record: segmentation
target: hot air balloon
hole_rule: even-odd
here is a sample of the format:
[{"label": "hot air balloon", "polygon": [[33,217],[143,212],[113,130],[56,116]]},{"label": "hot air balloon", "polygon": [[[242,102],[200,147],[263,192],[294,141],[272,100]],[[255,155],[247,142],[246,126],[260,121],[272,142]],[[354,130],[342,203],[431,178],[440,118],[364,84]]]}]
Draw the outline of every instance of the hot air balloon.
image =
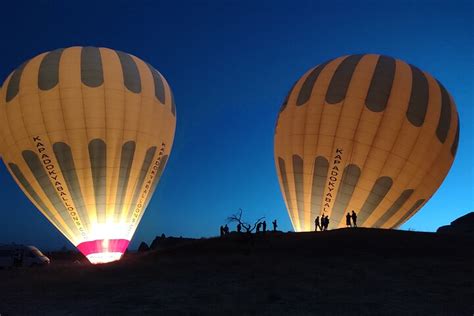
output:
[{"label": "hot air balloon", "polygon": [[125,251],[150,200],[166,164],[172,146],[176,122],[175,104],[170,87],[162,75],[150,65],[136,57],[126,53],[105,48],[87,47],[71,47],[41,54],[22,64],[4,82],[0,97],[0,136],[3,161],[21,189],[51,223],[93,263],[102,263],[118,260]]},{"label": "hot air balloon", "polygon": [[328,61],[308,71],[292,87],[281,107],[275,128],[274,145],[275,162],[280,185],[293,226],[296,231],[313,231],[315,218],[324,214],[330,218],[329,228],[345,227],[346,213],[353,210],[357,213],[359,227],[398,228],[423,206],[439,187],[449,171],[455,157],[459,139],[459,119],[453,98],[439,81],[414,66],[387,56],[372,54],[344,56]]}]

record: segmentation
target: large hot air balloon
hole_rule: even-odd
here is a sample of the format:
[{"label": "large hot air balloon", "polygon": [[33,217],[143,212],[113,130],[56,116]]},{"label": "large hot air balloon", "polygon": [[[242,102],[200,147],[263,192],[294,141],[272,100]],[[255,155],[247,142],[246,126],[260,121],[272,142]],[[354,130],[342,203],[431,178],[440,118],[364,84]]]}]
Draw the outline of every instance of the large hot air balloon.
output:
[{"label": "large hot air balloon", "polygon": [[4,83],[0,97],[0,140],[3,159],[8,169],[22,190],[52,224],[59,230],[94,264],[118,260],[125,251],[150,200],[166,164],[173,143],[176,121],[175,105],[170,87],[162,75],[150,65],[129,54],[105,48],[85,47],[71,47],[41,54],[24,63],[11,74]]},{"label": "large hot air balloon", "polygon": [[358,225],[367,227],[396,228],[405,222],[422,207],[438,188],[447,174],[454,160],[459,140],[459,119],[453,99],[440,82],[421,70],[400,60],[380,55],[367,54],[340,57],[324,63],[310,70],[294,84],[282,106],[277,121],[274,139],[275,162],[281,188],[293,226],[296,231],[313,231],[315,218],[324,214],[330,218],[329,228],[346,227],[346,212],[354,210],[358,216]]}]

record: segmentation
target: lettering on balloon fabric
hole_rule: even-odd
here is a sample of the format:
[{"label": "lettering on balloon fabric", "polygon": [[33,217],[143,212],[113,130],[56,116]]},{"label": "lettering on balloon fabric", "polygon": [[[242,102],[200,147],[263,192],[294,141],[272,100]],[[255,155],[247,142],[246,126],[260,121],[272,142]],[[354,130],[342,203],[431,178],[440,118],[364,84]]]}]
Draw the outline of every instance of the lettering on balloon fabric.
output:
[{"label": "lettering on balloon fabric", "polygon": [[65,192],[65,187],[59,177],[61,173],[53,162],[40,136],[34,136],[33,140],[41,162],[47,173],[52,184],[69,214],[73,220],[80,233],[82,237],[87,238],[87,236],[84,228],[77,212],[72,202],[71,198],[67,192]]},{"label": "lettering on balloon fabric", "polygon": [[327,192],[324,197],[323,212],[328,212],[331,206],[331,204],[334,200],[336,196],[335,188],[338,181],[340,181],[340,176],[341,172],[340,169],[342,169],[341,164],[343,152],[343,148],[336,148],[332,161],[332,166],[329,170],[329,174],[327,186]]},{"label": "lettering on balloon fabric", "polygon": [[147,204],[148,196],[152,191],[158,179],[156,179],[157,175],[159,178],[159,172],[163,158],[166,146],[165,143],[162,143],[158,156],[155,160],[150,168],[150,170],[142,189],[138,202],[134,209],[130,223],[129,228],[129,233],[137,225],[144,208]]}]

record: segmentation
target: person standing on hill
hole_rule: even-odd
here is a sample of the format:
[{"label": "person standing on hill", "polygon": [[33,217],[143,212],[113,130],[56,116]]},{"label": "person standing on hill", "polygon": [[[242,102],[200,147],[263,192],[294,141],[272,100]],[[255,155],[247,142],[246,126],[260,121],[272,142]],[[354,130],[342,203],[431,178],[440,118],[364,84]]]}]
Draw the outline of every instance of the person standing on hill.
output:
[{"label": "person standing on hill", "polygon": [[329,219],[328,215],[325,216],[324,225],[324,230],[326,231],[328,229],[329,223]]},{"label": "person standing on hill", "polygon": [[229,228],[227,224],[224,226],[224,235],[228,235],[229,233]]},{"label": "person standing on hill", "polygon": [[318,231],[318,227],[321,231],[322,229],[320,223],[320,219],[318,215],[315,220],[315,231]]},{"label": "person standing on hill", "polygon": [[220,237],[223,237],[224,233],[224,228],[221,224],[220,229]]},{"label": "person standing on hill", "polygon": [[277,224],[277,220],[276,219],[272,222],[273,226],[273,230],[275,233],[278,225]]},{"label": "person standing on hill", "polygon": [[354,210],[352,210],[352,214],[351,214],[353,225],[353,227],[357,227],[357,215]]},{"label": "person standing on hill", "polygon": [[256,232],[259,233],[261,229],[262,224],[263,223],[259,222],[256,227]]},{"label": "person standing on hill", "polygon": [[240,233],[241,233],[242,225],[239,223],[237,226],[237,232]]},{"label": "person standing on hill", "polygon": [[352,227],[351,220],[351,214],[348,212],[346,216],[346,227]]},{"label": "person standing on hill", "polygon": [[264,234],[266,231],[266,225],[267,227],[266,221],[263,221],[263,225],[262,223],[263,229]]}]

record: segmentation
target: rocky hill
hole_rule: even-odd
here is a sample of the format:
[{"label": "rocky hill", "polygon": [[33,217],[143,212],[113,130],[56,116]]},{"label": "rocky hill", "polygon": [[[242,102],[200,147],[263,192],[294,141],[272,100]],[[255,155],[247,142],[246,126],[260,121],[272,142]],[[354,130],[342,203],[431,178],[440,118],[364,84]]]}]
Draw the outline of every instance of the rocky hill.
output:
[{"label": "rocky hill", "polygon": [[97,266],[81,264],[54,264],[44,269],[17,269],[0,271],[0,315],[253,315],[472,315],[474,311],[474,249],[474,237],[470,235],[444,234],[357,228],[315,233],[269,233],[249,236],[233,234],[224,238],[202,239],[197,240],[176,238],[168,243],[164,239],[156,245],[157,249],[135,254],[128,254],[121,262]]}]

